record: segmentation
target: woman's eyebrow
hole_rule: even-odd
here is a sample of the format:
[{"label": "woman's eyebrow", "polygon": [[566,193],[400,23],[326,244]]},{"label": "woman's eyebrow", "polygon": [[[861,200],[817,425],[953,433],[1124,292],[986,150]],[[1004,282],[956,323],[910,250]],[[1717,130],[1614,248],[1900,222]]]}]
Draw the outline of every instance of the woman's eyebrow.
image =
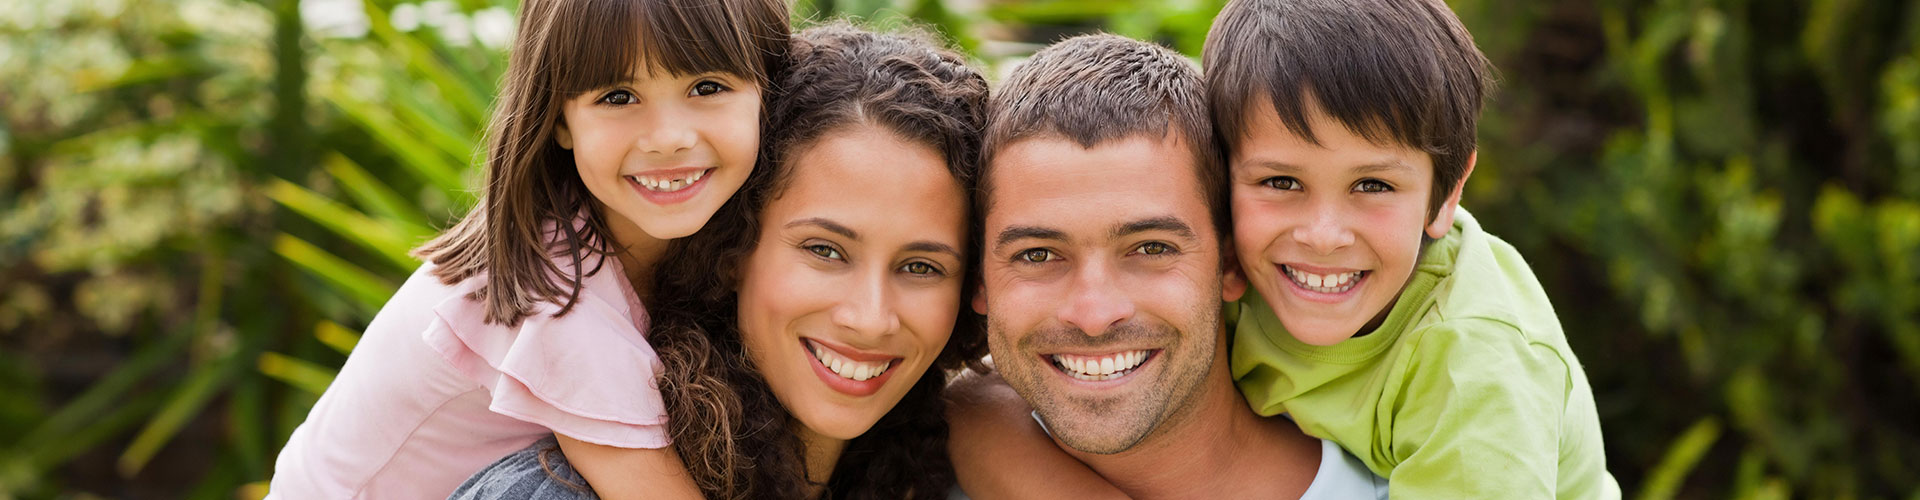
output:
[{"label": "woman's eyebrow", "polygon": [[910,252],[939,253],[950,254],[956,258],[960,258],[961,254],[956,248],[948,244],[934,241],[924,240],[909,243],[903,249]]},{"label": "woman's eyebrow", "polygon": [[860,238],[857,232],[846,226],[825,218],[814,217],[814,218],[799,219],[788,223],[784,226],[789,229],[804,226],[811,226],[818,227],[843,236],[852,240],[858,241]]}]

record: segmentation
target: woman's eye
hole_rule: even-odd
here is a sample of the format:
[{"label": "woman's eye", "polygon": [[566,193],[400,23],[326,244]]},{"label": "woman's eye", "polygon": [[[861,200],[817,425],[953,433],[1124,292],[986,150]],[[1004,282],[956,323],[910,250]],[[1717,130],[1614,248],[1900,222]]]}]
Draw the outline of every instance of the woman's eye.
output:
[{"label": "woman's eye", "polygon": [[1270,188],[1281,190],[1296,190],[1300,188],[1299,180],[1289,177],[1274,177],[1263,180],[1261,183]]},{"label": "woman's eye", "polygon": [[1051,251],[1044,249],[1031,249],[1020,252],[1015,259],[1030,263],[1041,263],[1053,260],[1054,256]]},{"label": "woman's eye", "polygon": [[1164,243],[1158,242],[1149,242],[1140,246],[1138,250],[1141,253],[1147,255],[1161,255],[1172,251],[1172,247]]},{"label": "woman's eye", "polygon": [[902,270],[910,274],[917,275],[935,275],[939,274],[939,270],[935,267],[925,262],[910,262],[903,266]]},{"label": "woman's eye", "polygon": [[1367,179],[1361,181],[1356,184],[1354,190],[1358,192],[1372,193],[1392,191],[1392,187],[1384,182],[1372,179]]},{"label": "woman's eye", "polygon": [[615,90],[604,95],[597,100],[598,103],[619,106],[633,104],[637,102],[637,96],[626,90]]},{"label": "woman's eye", "polygon": [[807,245],[805,249],[816,256],[828,259],[837,260],[841,260],[842,256],[838,250],[830,245],[820,244],[814,244],[812,245]]},{"label": "woman's eye", "polygon": [[719,93],[727,89],[723,84],[711,81],[702,81],[695,84],[692,90],[693,96],[705,96]]}]

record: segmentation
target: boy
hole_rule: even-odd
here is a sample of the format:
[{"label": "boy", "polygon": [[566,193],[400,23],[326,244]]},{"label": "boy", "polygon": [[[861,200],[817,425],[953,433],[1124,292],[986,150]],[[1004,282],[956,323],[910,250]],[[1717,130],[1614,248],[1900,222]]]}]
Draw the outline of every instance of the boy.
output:
[{"label": "boy", "polygon": [[1226,312],[1235,330],[1230,364],[1238,386],[1257,413],[1287,414],[1311,435],[1337,442],[1388,481],[1395,498],[1620,498],[1618,486],[1605,469],[1600,431],[1590,388],[1535,277],[1513,247],[1483,231],[1458,202],[1475,160],[1475,124],[1491,70],[1463,26],[1441,0],[1242,0],[1229,3],[1215,19],[1203,53],[1208,102],[1228,155],[1234,247],[1252,290]]}]

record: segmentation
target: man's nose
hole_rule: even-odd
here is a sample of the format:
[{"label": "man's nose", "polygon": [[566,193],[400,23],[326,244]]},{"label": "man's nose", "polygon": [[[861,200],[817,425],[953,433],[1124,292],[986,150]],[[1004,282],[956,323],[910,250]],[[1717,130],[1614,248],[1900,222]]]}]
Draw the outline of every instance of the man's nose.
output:
[{"label": "man's nose", "polygon": [[1089,262],[1076,271],[1066,302],[1059,314],[1059,319],[1089,335],[1096,336],[1104,334],[1110,327],[1133,316],[1136,308],[1131,298],[1122,292],[1122,288],[1115,280],[1115,271],[1105,262]]}]

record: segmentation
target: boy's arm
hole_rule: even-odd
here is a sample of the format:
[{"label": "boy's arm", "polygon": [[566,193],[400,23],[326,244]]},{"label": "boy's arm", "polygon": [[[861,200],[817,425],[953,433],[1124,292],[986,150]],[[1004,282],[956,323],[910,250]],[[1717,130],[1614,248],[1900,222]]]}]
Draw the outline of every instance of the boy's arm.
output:
[{"label": "boy's arm", "polygon": [[996,374],[982,374],[968,370],[954,380],[946,390],[948,419],[950,427],[949,451],[961,489],[970,497],[983,499],[1026,498],[1125,499],[1125,495],[1097,473],[1059,448],[1031,416],[1032,408]]},{"label": "boy's arm", "polygon": [[1441,323],[1423,335],[1409,370],[1400,409],[1395,415],[1389,443],[1400,460],[1387,477],[1394,498],[1555,498],[1557,491],[1562,435],[1570,386],[1569,367],[1552,348],[1523,341],[1520,333],[1509,326],[1488,321],[1469,321],[1465,325]]},{"label": "boy's arm", "polygon": [[561,449],[568,461],[587,481],[602,500],[647,499],[701,499],[703,495],[685,468],[677,454],[671,447],[654,449],[638,448],[622,448],[585,442],[564,435],[556,434]]}]

